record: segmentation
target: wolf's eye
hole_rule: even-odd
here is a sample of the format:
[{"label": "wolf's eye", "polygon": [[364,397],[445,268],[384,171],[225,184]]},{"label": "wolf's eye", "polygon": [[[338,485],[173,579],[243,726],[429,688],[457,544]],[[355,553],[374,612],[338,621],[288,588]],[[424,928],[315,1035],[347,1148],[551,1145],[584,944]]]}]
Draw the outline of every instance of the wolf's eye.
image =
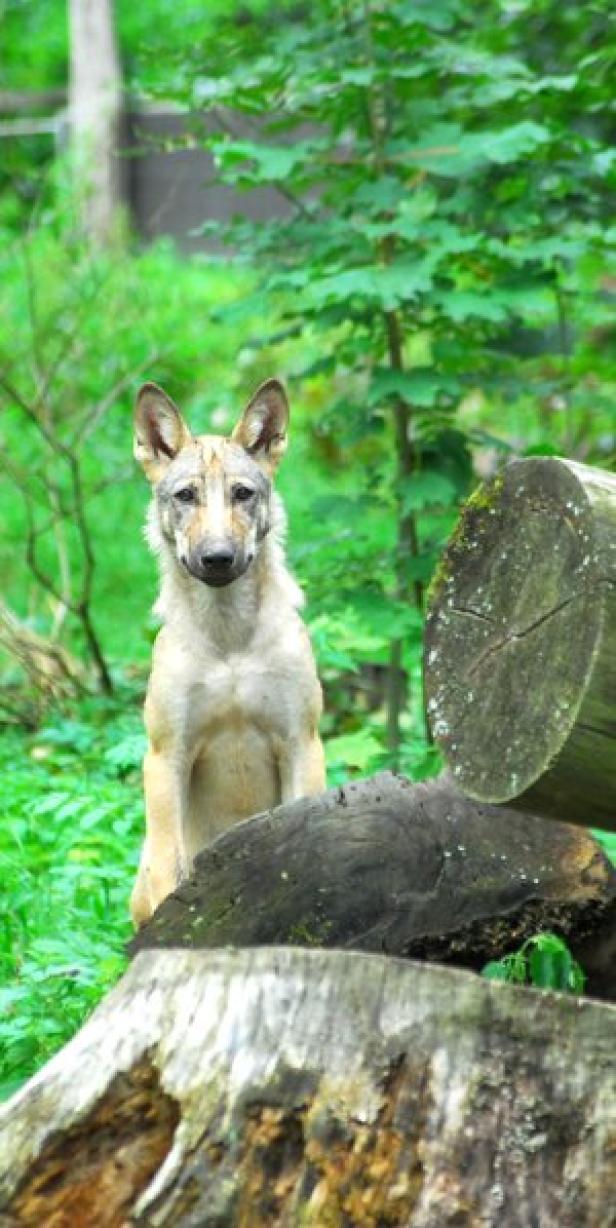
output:
[{"label": "wolf's eye", "polygon": [[188,503],[195,501],[195,493],[192,487],[185,487],[187,488],[182,488],[174,492],[174,497],[181,502]]},{"label": "wolf's eye", "polygon": [[246,502],[251,499],[254,493],[253,489],[243,485],[238,485],[233,488],[233,497],[235,501],[242,502]]}]

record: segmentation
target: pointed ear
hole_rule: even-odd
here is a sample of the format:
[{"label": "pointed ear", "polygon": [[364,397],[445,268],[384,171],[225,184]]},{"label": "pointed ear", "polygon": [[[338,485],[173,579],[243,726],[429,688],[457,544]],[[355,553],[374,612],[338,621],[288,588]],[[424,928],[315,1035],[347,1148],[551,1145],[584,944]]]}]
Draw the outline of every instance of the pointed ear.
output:
[{"label": "pointed ear", "polygon": [[153,482],[159,482],[170,462],[184,446],[191,442],[192,436],[177,408],[160,387],[153,383],[145,383],[137,395],[134,419],[134,455],[142,466],[148,479]]},{"label": "pointed ear", "polygon": [[287,447],[287,432],[289,417],[289,408],[286,393],[280,381],[271,379],[261,385],[250,401],[234,430],[231,437],[233,441],[239,444],[270,474],[274,472]]}]

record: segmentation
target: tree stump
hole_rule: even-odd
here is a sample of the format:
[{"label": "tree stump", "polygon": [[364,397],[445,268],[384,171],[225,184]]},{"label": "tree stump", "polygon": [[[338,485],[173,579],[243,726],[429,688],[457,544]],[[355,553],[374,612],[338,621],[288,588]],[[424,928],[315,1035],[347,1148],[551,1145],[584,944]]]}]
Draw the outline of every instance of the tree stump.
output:
[{"label": "tree stump", "polygon": [[513,949],[539,929],[555,929],[565,936],[588,974],[591,993],[616,997],[616,967],[611,952],[616,939],[616,873],[594,840],[578,827],[538,822],[533,816],[468,800],[446,776],[416,785],[389,772],[289,804],[234,826],[198,856],[193,874],[166,900],[132,942],[132,951],[153,947],[197,947],[280,944],[353,948],[451,962],[475,969]]},{"label": "tree stump", "polygon": [[482,981],[468,973],[358,953],[265,948],[256,951],[142,952],[127,974],[78,1034],[0,1113],[0,1225],[13,1228],[118,1228],[130,1224],[179,1228],[297,1228],[372,1228],[394,1224],[420,1228],[481,1224],[483,1228],[527,1228],[532,1224],[570,1228],[609,1228],[616,1204],[614,1035],[616,1007]]},{"label": "tree stump", "polygon": [[616,477],[599,470],[555,458],[535,458],[511,463],[500,476],[479,489],[466,506],[433,583],[426,632],[425,663],[427,702],[433,731],[456,781],[469,796],[485,802],[508,803],[548,817],[616,830]]}]

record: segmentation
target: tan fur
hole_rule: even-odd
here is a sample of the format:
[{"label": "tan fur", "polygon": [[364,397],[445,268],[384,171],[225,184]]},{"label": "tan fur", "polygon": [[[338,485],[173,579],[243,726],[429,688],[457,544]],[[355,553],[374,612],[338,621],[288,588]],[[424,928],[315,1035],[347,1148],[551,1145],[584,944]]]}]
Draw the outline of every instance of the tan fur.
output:
[{"label": "tan fur", "polygon": [[[131,902],[132,921],[139,926],[190,871],[196,853],[237,820],[325,788],[323,753],[317,730],[322,696],[308,636],[298,612],[303,599],[285,564],[283,548],[284,516],[280,500],[271,492],[271,477],[286,445],[287,404],[283,388],[273,379],[257,391],[229,441],[217,436],[193,437],[175,407],[155,385],[144,385],[137,402],[135,451],[155,489],[148,521],[148,539],[160,558],[162,581],[157,610],[164,622],[155,645],[145,710],[149,746],[144,763],[146,836]],[[202,573],[204,552],[221,544],[234,551],[233,578],[220,587],[212,587]],[[177,490],[192,489],[192,502],[179,502]]]}]

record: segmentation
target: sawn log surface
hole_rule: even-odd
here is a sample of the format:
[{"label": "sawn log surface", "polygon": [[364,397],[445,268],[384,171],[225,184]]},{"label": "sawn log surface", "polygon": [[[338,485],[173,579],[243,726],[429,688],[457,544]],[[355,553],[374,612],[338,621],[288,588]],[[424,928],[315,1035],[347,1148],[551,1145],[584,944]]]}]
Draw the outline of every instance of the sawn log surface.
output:
[{"label": "sawn log surface", "polygon": [[485,802],[510,804],[547,817],[616,831],[616,474],[558,458],[536,457],[513,462],[476,492],[466,505],[432,582],[425,638],[425,674],[427,705],[434,735],[455,778],[468,795]]}]

